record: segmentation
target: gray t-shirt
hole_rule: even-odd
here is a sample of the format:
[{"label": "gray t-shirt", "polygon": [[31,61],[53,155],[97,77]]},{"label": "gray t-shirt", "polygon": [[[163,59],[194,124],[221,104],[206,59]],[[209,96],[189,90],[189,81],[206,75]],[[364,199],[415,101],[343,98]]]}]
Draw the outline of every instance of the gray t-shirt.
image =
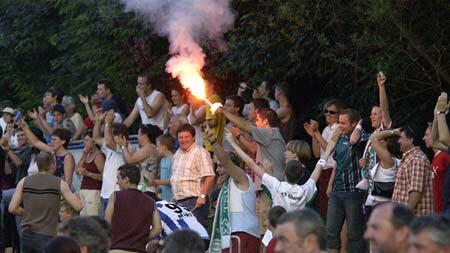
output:
[{"label": "gray t-shirt", "polygon": [[251,133],[254,141],[258,143],[257,157],[257,161],[262,162],[265,158],[271,162],[273,169],[273,176],[281,181],[285,181],[285,170],[284,172],[285,160],[284,156],[285,148],[285,142],[278,128],[257,128],[256,126],[252,126]]}]

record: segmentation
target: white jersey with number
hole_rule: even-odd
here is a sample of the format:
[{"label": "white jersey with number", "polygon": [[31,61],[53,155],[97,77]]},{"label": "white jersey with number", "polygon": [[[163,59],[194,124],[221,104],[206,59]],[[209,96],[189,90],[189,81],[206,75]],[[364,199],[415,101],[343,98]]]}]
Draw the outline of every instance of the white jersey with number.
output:
[{"label": "white jersey with number", "polygon": [[164,237],[170,234],[174,231],[180,229],[189,229],[194,231],[199,234],[201,238],[205,239],[209,239],[208,233],[204,227],[198,222],[193,213],[185,208],[178,205],[174,203],[163,200],[155,203],[159,212],[163,229],[161,234],[163,238]]}]

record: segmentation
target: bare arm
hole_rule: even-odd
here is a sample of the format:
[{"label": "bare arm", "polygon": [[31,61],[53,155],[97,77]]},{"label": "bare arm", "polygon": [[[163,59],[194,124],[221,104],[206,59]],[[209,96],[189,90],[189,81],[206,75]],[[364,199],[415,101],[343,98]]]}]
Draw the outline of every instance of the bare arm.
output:
[{"label": "bare arm", "polygon": [[202,124],[205,120],[205,106],[201,106],[199,110],[197,111],[191,104],[190,107],[190,112],[188,117],[191,125],[198,125]]},{"label": "bare arm", "polygon": [[13,214],[17,215],[22,216],[24,212],[24,209],[19,205],[22,203],[23,197],[23,186],[25,178],[23,178],[17,185],[15,193],[13,195],[8,208],[8,211]]},{"label": "bare arm", "polygon": [[442,113],[437,115],[437,123],[438,127],[439,139],[440,142],[448,147],[450,147],[450,134],[449,129],[447,125],[445,114],[443,114]]},{"label": "bare arm", "polygon": [[292,109],[289,107],[281,107],[276,110],[277,115],[280,120],[280,121],[284,122],[290,117],[292,113]]},{"label": "bare arm", "polygon": [[117,146],[114,140],[113,136],[112,127],[112,123],[115,116],[114,113],[114,111],[110,110],[112,111],[107,112],[106,117],[105,115],[104,140],[105,144],[108,148],[112,150],[116,150]]},{"label": "bare arm", "polygon": [[105,219],[110,223],[112,222],[112,218],[114,213],[115,193],[116,192],[113,192],[108,200],[107,209],[106,207],[105,214]]},{"label": "bare arm", "polygon": [[93,112],[89,102],[89,100],[86,96],[80,95],[79,96],[80,101],[84,104],[84,105],[89,118],[93,121],[95,120],[95,116],[94,112]]},{"label": "bare arm", "polygon": [[[228,120],[230,120],[230,121],[241,129],[247,132],[251,132],[252,124],[244,119],[238,116],[236,116],[230,113],[225,110],[221,110],[221,111]],[[218,113],[217,111],[216,113]]]},{"label": "bare arm", "polygon": [[379,90],[380,107],[381,111],[382,121],[382,125],[386,127],[390,127],[392,122],[389,110],[389,105],[387,96],[385,88],[385,84],[386,78],[384,74],[380,71],[377,75],[377,82]]},{"label": "bare arm", "polygon": [[102,123],[105,117],[105,114],[102,112],[97,112],[94,126],[93,133],[92,137],[96,144],[100,146],[103,146],[104,142],[104,138],[101,137],[101,129]]},{"label": "bare arm", "polygon": [[162,230],[162,226],[160,217],[159,212],[156,207],[156,204],[155,207],[152,217],[152,227],[149,234],[149,238],[150,240],[154,238],[160,234]]},{"label": "bare arm", "polygon": [[20,125],[23,130],[26,137],[29,143],[33,146],[44,152],[53,153],[53,149],[48,145],[40,141],[33,133],[26,124],[22,120]]},{"label": "bare arm", "polygon": [[435,114],[434,116],[431,133],[431,137],[430,142],[433,148],[436,149],[444,151],[446,151],[448,150],[448,146],[439,141],[439,136],[437,122],[437,115]]},{"label": "bare arm", "polygon": [[58,126],[56,122],[56,120],[54,126],[52,127],[48,124],[44,117],[45,115],[40,113],[38,119],[40,125],[44,128],[45,132],[47,132],[51,134],[56,130]]},{"label": "bare arm", "polygon": [[129,115],[123,122],[127,127],[130,127],[137,118],[139,114],[139,108],[138,110],[137,105],[136,103],[132,111]]},{"label": "bare arm", "polygon": [[394,166],[395,164],[394,159],[393,161],[392,155],[387,148],[382,145],[380,141],[390,136],[394,136],[398,132],[397,128],[396,130],[393,130],[381,131],[373,133],[370,138],[372,147],[374,148],[377,155],[380,160],[381,164],[383,168],[390,168]]},{"label": "bare arm", "polygon": [[230,157],[224,150],[222,146],[216,143],[213,145],[213,149],[215,154],[222,165],[226,173],[231,176],[237,185],[242,187],[245,192],[248,188],[248,182],[245,174],[243,170],[237,166],[231,161]]},{"label": "bare arm", "polygon": [[75,163],[73,155],[69,152],[65,155],[64,160],[64,180],[71,188],[73,174],[75,166]]},{"label": "bare arm", "polygon": [[341,130],[337,129],[328,143],[328,144],[322,157],[316,165],[315,168],[310,177],[312,179],[316,182],[318,181],[322,171],[326,165],[326,162],[335,149],[337,142],[338,138],[341,134]]},{"label": "bare arm", "polygon": [[263,168],[259,167],[254,161],[254,160],[247,155],[237,144],[234,140],[233,138],[227,138],[228,141],[232,147],[233,147],[237,154],[261,179],[264,173],[265,173]]},{"label": "bare arm", "polygon": [[411,208],[413,210],[415,209],[418,203],[422,197],[422,193],[421,192],[411,191],[409,194],[409,196],[407,206]]},{"label": "bare arm", "polygon": [[126,162],[127,163],[131,164],[135,164],[140,162],[153,155],[155,151],[151,145],[151,144],[144,146],[136,151],[135,153],[132,153],[128,150],[128,145],[125,145],[127,148],[124,148],[123,151],[123,155]]},{"label": "bare arm", "polygon": [[[165,99],[164,95],[160,94],[157,96],[156,96],[154,101],[152,101],[152,105],[148,104],[146,100],[146,98],[143,93],[140,93],[139,96],[142,102],[144,111],[149,118],[150,118],[157,114],[161,110],[164,105],[165,101]],[[156,92],[156,90],[152,91],[155,92]]]},{"label": "bare arm", "polygon": [[16,167],[20,167],[23,163],[22,159],[16,154],[11,150],[9,150],[6,152],[8,156],[12,161]]},{"label": "bare arm", "polygon": [[81,125],[81,126],[76,132],[74,135],[73,140],[77,140],[80,139],[81,136],[84,135],[87,129],[87,128],[84,123],[82,124]]},{"label": "bare arm", "polygon": [[362,120],[360,120],[357,125],[354,129],[352,133],[351,134],[350,139],[350,143],[353,145],[359,142],[361,135],[362,128],[361,127]]},{"label": "bare arm", "polygon": [[76,211],[80,211],[83,207],[81,200],[78,196],[71,192],[71,191],[68,185],[65,181],[61,180],[60,183],[60,187],[61,193],[63,197]]}]

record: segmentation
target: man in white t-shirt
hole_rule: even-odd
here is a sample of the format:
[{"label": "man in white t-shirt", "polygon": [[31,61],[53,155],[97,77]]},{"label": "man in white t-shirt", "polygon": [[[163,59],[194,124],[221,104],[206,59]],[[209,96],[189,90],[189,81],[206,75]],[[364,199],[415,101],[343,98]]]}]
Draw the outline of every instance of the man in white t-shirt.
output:
[{"label": "man in white t-shirt", "polygon": [[[123,156],[123,149],[128,148],[130,152],[135,152],[130,144],[128,147],[118,145],[116,141],[120,138],[124,138],[128,140],[128,128],[122,123],[113,123],[116,116],[114,111],[112,110],[106,113],[98,112],[96,115],[96,121],[94,126],[93,137],[97,145],[102,146],[102,152],[105,153],[106,157],[102,178],[101,198],[103,210],[105,210],[108,202],[108,200],[112,193],[119,190],[117,183],[117,172],[119,167],[126,163]],[[103,125],[104,127],[104,138],[100,138],[100,130]],[[104,125],[102,123],[104,119]]]},{"label": "man in white t-shirt", "polygon": [[163,93],[160,92],[153,88],[148,74],[141,74],[138,76],[136,90],[138,97],[136,101],[133,109],[129,116],[125,119],[124,124],[130,127],[137,118],[138,115],[140,115],[142,125],[143,124],[150,124],[158,126],[162,131],[166,130],[169,118],[168,108],[167,105],[167,101]]}]

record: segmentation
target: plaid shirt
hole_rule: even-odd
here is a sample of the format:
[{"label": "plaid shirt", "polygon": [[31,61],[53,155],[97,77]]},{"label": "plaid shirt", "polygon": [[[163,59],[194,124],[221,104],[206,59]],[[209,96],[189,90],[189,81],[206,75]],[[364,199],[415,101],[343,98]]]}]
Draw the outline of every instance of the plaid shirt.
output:
[{"label": "plaid shirt", "polygon": [[425,154],[421,151],[419,147],[414,147],[404,153],[402,159],[396,178],[394,190],[392,197],[392,201],[407,205],[409,197],[409,193],[413,191],[422,193],[422,197],[419,201],[415,209],[415,215],[427,215],[433,212],[432,176],[432,170],[428,159]]},{"label": "plaid shirt", "polygon": [[333,184],[333,191],[342,192],[355,192],[362,191],[356,188],[357,183],[362,179],[361,171],[359,167],[359,160],[363,154],[364,148],[369,137],[369,135],[362,130],[359,142],[353,145],[350,144],[350,138],[346,135],[341,135],[338,140],[333,158],[335,159],[337,165],[336,167],[335,178]]},{"label": "plaid shirt", "polygon": [[172,171],[172,176],[170,180],[174,196],[176,200],[192,197],[198,197],[201,193],[201,181],[203,177],[210,176],[214,176],[213,165],[211,157],[207,150],[193,143],[189,150],[184,151],[180,148],[173,156]]}]

